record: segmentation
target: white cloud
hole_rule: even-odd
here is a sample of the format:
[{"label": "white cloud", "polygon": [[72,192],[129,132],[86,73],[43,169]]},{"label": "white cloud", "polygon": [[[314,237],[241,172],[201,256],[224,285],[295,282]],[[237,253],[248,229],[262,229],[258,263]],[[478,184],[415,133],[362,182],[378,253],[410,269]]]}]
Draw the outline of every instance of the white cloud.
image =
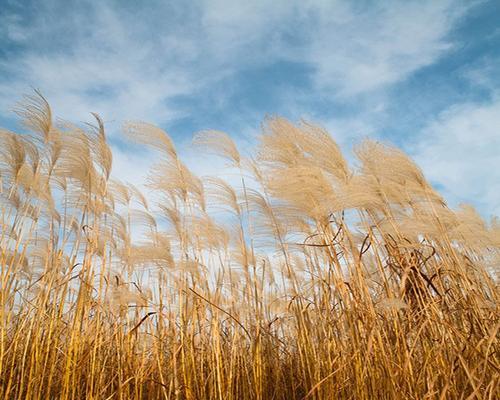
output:
[{"label": "white cloud", "polygon": [[[454,46],[449,34],[468,7],[448,0],[398,2],[392,1],[358,4],[347,1],[254,1],[250,2],[223,0],[188,3],[159,2],[150,7],[140,6],[134,9],[91,0],[74,9],[57,0],[47,0],[36,4],[31,20],[13,12],[0,17],[0,34],[7,39],[11,59],[0,63],[0,71],[7,79],[0,80],[0,116],[4,114],[31,86],[41,89],[51,103],[57,115],[76,122],[89,119],[89,111],[98,112],[110,128],[110,135],[115,135],[124,119],[141,119],[162,125],[184,114],[170,102],[178,95],[198,98],[210,95],[215,107],[221,107],[231,114],[231,102],[226,100],[228,95],[235,96],[237,72],[282,61],[305,63],[311,67],[313,87],[295,94],[293,82],[282,90],[284,101],[298,118],[309,111],[297,108],[294,98],[336,97],[342,101],[358,101],[359,95],[364,95],[360,108],[384,107],[384,89],[435,61]],[[341,143],[374,132],[368,121],[353,119],[327,120],[323,123]],[[116,150],[114,171],[118,177],[140,183],[148,167],[135,154]],[[427,136],[459,117],[455,109],[426,130]],[[213,95],[213,83],[227,79],[227,89]],[[188,155],[189,161],[199,173],[201,166],[208,171],[211,167]],[[447,147],[444,136],[441,141],[433,138],[435,149]],[[455,189],[450,178],[448,191]],[[435,163],[443,162],[435,154]],[[433,167],[425,161],[427,171]],[[314,114],[314,121],[322,116]]]},{"label": "white cloud", "polygon": [[361,5],[346,1],[316,1],[296,2],[276,1],[270,6],[268,1],[257,1],[246,3],[219,0],[214,2],[207,2],[203,10],[203,26],[206,31],[209,45],[216,55],[225,57],[225,62],[267,62],[279,59],[309,63],[315,71],[316,89],[324,89],[343,97],[348,97],[378,89],[404,79],[417,70],[434,62],[453,46],[448,35],[456,22],[472,5],[458,4],[448,0],[396,2],[390,1]]},{"label": "white cloud", "polygon": [[[95,15],[95,29],[89,37],[85,31],[80,32],[77,26],[73,32],[62,32],[75,37],[71,40],[72,48],[53,51],[47,49],[46,53],[35,48],[22,53],[17,60],[6,68],[13,74],[13,79],[2,83],[3,98],[2,105],[11,106],[21,94],[28,92],[30,86],[40,88],[49,100],[57,113],[67,119],[76,120],[86,119],[90,111],[98,112],[107,119],[119,120],[134,118],[163,122],[176,116],[175,112],[164,105],[165,98],[190,92],[194,86],[186,74],[176,66],[155,59],[153,49],[126,31],[124,21],[119,21],[113,11],[100,6]],[[39,28],[34,28],[34,34]]]},{"label": "white cloud", "polygon": [[122,151],[119,147],[111,145],[112,152],[113,156],[112,177],[120,180],[123,182],[130,183],[136,186],[142,190],[145,190],[145,186],[147,174],[154,161],[151,153],[143,150],[138,152],[128,151]]},{"label": "white cloud", "polygon": [[474,204],[486,217],[490,213],[500,216],[500,99],[497,98],[489,104],[464,104],[451,107],[427,126],[419,137],[412,155],[423,170],[428,179],[442,187],[446,198],[454,205],[465,202]]},{"label": "white cloud", "polygon": [[194,6],[159,4],[150,8],[140,7],[135,10],[88,1],[79,11],[61,7],[56,0],[34,10],[35,17],[27,25],[18,14],[6,14],[2,21],[10,43],[24,48],[3,69],[12,76],[1,84],[1,106],[11,105],[20,92],[26,92],[30,86],[39,87],[51,100],[58,112],[68,118],[80,118],[89,111],[99,111],[106,118],[141,118],[161,123],[179,115],[164,102],[176,95],[196,93],[201,96],[210,90],[210,83],[250,66],[271,64],[280,60],[309,63],[313,68],[316,90],[321,89],[344,96],[350,96],[378,89],[403,79],[416,70],[433,62],[451,46],[447,35],[465,8],[447,1],[392,2],[361,7],[346,1],[323,2],[319,1],[298,2],[278,1],[271,4],[266,1],[243,2],[219,1],[201,1]]},{"label": "white cloud", "polygon": [[380,2],[371,8],[357,9],[354,5],[345,10],[345,5],[341,6],[343,18],[331,18],[332,14],[336,13],[340,5],[336,3],[317,14],[318,22],[314,24],[314,32],[311,36],[311,44],[308,50],[310,59],[317,68],[316,81],[318,86],[337,90],[340,96],[350,96],[375,90],[402,80],[421,68],[431,64],[448,51],[453,45],[448,35],[459,17],[466,11],[467,7],[446,0],[442,1],[394,2]]},{"label": "white cloud", "polygon": [[[500,63],[500,55],[495,56],[483,56],[476,62],[467,64],[466,66],[462,68],[462,76],[477,88],[481,88],[490,91],[498,86],[498,71]],[[500,34],[500,28],[498,30]]]}]

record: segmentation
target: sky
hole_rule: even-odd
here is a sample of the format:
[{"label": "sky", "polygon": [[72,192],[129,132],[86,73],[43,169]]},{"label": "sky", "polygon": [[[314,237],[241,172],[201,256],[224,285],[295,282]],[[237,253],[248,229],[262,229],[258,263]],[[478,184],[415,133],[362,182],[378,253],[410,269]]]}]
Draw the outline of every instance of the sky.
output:
[{"label": "sky", "polygon": [[142,120],[157,124],[171,135],[188,165],[200,175],[218,172],[220,165],[196,153],[190,146],[193,134],[204,129],[222,130],[230,134],[244,153],[252,148],[265,117],[279,115],[296,122],[305,119],[325,127],[346,152],[367,136],[400,147],[416,161],[432,184],[443,194],[451,206],[470,203],[486,218],[500,213],[500,1],[424,1],[280,1],[204,0],[182,1],[137,1],[0,0],[0,127],[19,130],[18,122],[11,109],[35,87],[48,99],[56,115],[76,123],[93,121],[90,112],[97,112],[104,120],[114,152],[113,176],[138,184],[144,181],[151,160],[124,140],[120,128],[125,120]]}]

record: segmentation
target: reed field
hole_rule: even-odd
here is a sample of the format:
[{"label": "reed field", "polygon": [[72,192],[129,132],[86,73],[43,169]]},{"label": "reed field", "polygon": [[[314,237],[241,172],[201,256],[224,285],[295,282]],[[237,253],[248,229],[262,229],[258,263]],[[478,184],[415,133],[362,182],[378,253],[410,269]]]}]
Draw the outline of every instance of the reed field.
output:
[{"label": "reed field", "polygon": [[356,160],[348,164],[335,140],[325,129],[307,122],[293,123],[278,117],[265,119],[258,145],[251,151],[238,149],[228,134],[212,130],[195,134],[193,143],[200,158],[221,157],[227,165],[226,177],[196,177],[180,158],[168,133],[143,121],[123,124],[122,136],[155,158],[145,190],[112,178],[112,154],[101,118],[96,113],[94,123],[77,125],[56,119],[44,97],[36,92],[15,109],[23,124],[20,133],[0,129],[0,264],[1,268],[0,373],[0,399],[91,399],[95,400],[130,399],[283,399],[500,399],[499,311],[500,221],[485,221],[470,205],[451,209],[410,158],[397,148],[366,139],[353,148]]}]

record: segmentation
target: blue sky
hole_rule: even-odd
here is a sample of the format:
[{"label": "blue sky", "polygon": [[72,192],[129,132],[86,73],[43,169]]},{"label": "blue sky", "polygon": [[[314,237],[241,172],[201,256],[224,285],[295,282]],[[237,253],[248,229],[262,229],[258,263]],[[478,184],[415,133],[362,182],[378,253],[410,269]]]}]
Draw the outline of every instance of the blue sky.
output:
[{"label": "blue sky", "polygon": [[353,144],[367,136],[392,143],[404,149],[417,161],[433,184],[440,189],[452,205],[464,202],[471,203],[486,217],[500,214],[500,27],[500,1],[251,1],[77,1],[24,1],[0,0],[0,126],[16,129],[15,116],[9,111],[31,87],[39,88],[51,102],[56,115],[75,122],[91,120],[89,112],[98,112],[106,122],[114,150],[114,174],[121,179],[141,183],[150,161],[122,141],[120,130],[122,121],[140,119],[158,124],[170,133],[195,171],[201,174],[216,172],[219,166],[191,151],[188,145],[194,132],[205,128],[228,131],[244,150],[251,148],[265,115],[282,115],[296,122],[302,118],[324,125],[347,152]]}]

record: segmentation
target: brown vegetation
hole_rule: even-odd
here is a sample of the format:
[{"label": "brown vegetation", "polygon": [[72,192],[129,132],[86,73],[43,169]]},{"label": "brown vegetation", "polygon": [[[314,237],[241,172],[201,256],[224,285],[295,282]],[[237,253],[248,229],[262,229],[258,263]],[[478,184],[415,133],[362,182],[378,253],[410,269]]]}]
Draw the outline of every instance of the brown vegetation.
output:
[{"label": "brown vegetation", "polygon": [[[296,125],[278,117],[266,121],[255,158],[241,155],[229,136],[213,131],[200,133],[194,140],[201,152],[216,153],[225,158],[239,175],[237,187],[219,178],[198,179],[179,158],[171,139],[160,128],[142,123],[128,124],[124,129],[128,137],[157,151],[158,162],[151,171],[148,183],[158,202],[151,205],[136,187],[110,178],[112,158],[101,119],[95,114],[96,125],[81,127],[66,123],[55,124],[48,103],[37,93],[16,110],[31,133],[0,132],[0,244],[1,248],[0,395],[2,399],[400,399],[495,399],[499,395],[498,304],[497,270],[500,262],[500,226],[496,220],[486,225],[470,206],[452,212],[416,166],[402,151],[369,140],[354,149],[360,166],[352,170],[328,132],[306,122]],[[141,230],[141,238],[132,240],[131,229]]]}]

